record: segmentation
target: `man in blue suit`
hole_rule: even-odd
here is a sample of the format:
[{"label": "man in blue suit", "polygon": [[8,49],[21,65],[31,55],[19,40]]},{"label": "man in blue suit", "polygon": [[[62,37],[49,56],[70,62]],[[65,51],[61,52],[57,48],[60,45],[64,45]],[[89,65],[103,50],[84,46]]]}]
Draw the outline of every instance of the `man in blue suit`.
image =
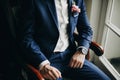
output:
[{"label": "man in blue suit", "polygon": [[[62,80],[62,77],[66,77],[70,78],[74,80],[81,80],[79,79],[86,80],[109,80],[109,79],[104,73],[91,63],[85,59],[85,55],[86,55],[91,42],[92,36],[92,31],[89,23],[87,17],[85,7],[84,0],[20,0],[21,5],[18,7],[17,12],[17,20],[18,24],[17,31],[17,38],[20,45],[24,52],[23,51],[24,58],[27,62],[33,65],[37,68],[38,68],[40,72],[45,79],[51,80],[55,80],[59,79]],[[75,28],[77,29],[78,33],[79,41],[77,42],[79,46],[76,46],[73,35]]]}]

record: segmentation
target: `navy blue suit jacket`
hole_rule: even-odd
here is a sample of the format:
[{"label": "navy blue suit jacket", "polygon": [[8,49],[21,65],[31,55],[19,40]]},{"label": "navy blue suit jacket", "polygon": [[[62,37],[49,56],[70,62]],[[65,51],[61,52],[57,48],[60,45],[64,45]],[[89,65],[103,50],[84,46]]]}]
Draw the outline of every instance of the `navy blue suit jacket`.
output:
[{"label": "navy blue suit jacket", "polygon": [[[29,61],[32,63],[36,64],[40,64],[40,63],[48,58],[50,58],[49,57],[53,51],[56,45],[59,35],[58,27],[58,23],[56,11],[54,0],[21,0],[21,4],[19,8],[18,6],[17,16],[17,20],[19,25],[18,24],[17,31],[17,38],[18,40],[25,52],[24,55],[27,59]],[[71,12],[72,0],[68,0],[68,8],[69,22],[67,31],[68,33],[69,38],[69,42],[71,46],[75,46],[74,38],[73,35],[75,28],[76,27],[78,31],[79,35],[79,39],[78,44],[80,46],[84,46],[87,48],[89,48],[89,45],[91,41],[92,35],[92,31],[89,23],[87,17],[85,7],[84,0],[74,0],[81,10],[81,11],[78,16],[74,17],[73,13]]]}]

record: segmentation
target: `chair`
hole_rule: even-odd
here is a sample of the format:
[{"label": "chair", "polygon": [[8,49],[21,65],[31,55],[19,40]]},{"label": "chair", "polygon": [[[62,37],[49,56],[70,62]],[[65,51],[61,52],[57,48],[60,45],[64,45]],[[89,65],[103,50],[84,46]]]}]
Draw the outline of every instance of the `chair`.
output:
[{"label": "chair", "polygon": [[[32,77],[32,80],[34,77],[34,80],[44,80],[44,79],[38,70],[31,65],[29,64],[25,64],[24,69],[24,70],[28,72],[26,73],[30,75],[28,77]],[[91,50],[98,56],[102,56],[104,52],[103,48],[98,44],[95,42],[91,42],[90,46],[90,50]],[[87,56],[86,54],[86,59],[89,60],[90,60],[90,52],[89,50]],[[77,34],[74,34],[75,38],[75,40],[79,39],[77,38]],[[31,75],[32,75],[33,76],[31,76]]]}]

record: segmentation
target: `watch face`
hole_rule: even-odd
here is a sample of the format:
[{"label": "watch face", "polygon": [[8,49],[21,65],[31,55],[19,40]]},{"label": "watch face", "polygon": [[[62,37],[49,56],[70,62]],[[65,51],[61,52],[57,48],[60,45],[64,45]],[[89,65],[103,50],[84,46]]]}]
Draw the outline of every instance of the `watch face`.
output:
[{"label": "watch face", "polygon": [[83,48],[82,51],[82,53],[86,55],[87,54],[87,50]]},{"label": "watch face", "polygon": [[87,55],[87,49],[85,48],[78,48],[78,52],[79,50],[82,54]]}]

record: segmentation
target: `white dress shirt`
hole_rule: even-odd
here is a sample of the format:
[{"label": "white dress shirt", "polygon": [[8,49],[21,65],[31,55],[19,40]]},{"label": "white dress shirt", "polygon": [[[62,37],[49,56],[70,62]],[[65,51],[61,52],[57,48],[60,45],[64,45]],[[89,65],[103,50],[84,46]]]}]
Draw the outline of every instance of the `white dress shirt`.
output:
[{"label": "white dress shirt", "polygon": [[58,27],[59,31],[59,37],[58,41],[54,50],[54,52],[63,52],[69,45],[67,31],[67,29],[68,25],[67,27],[68,23],[68,5],[67,0],[54,0],[55,2],[56,9],[57,13],[58,22],[59,28]]}]

